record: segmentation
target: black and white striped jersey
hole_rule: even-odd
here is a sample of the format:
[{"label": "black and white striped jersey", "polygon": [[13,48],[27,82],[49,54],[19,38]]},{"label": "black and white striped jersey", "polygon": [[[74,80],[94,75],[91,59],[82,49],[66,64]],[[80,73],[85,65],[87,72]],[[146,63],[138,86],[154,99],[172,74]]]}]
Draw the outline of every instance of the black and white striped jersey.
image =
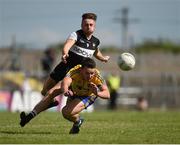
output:
[{"label": "black and white striped jersey", "polygon": [[78,30],[78,31],[71,33],[68,39],[72,39],[76,41],[75,43],[70,50],[68,54],[69,54],[69,57],[67,59],[67,63],[65,63],[62,61],[56,66],[52,72],[51,71],[50,77],[57,82],[58,82],[63,79],[66,74],[70,69],[79,64],[81,64],[85,57],[92,57],[94,53],[99,47],[100,41],[96,37],[92,36],[90,40],[87,39],[82,30]]},{"label": "black and white striped jersey", "polygon": [[82,30],[78,30],[78,31],[71,33],[69,37],[68,38],[68,39],[72,39],[76,41],[76,43],[72,46],[74,47],[70,48],[70,52],[72,52],[83,57],[92,57],[96,49],[100,48],[99,47],[100,42],[99,39],[93,36],[90,39],[90,40],[87,39]]}]

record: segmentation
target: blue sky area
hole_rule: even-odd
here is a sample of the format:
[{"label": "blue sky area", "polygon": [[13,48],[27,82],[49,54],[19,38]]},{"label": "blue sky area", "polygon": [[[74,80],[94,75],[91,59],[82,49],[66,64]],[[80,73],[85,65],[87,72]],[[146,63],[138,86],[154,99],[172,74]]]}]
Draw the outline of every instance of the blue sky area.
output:
[{"label": "blue sky area", "polygon": [[109,45],[113,45],[119,47],[122,45],[121,38],[121,24],[113,21],[114,18],[121,18],[121,11],[123,7],[129,7],[129,19],[137,18],[140,21],[137,23],[130,23],[129,26],[128,36],[130,40],[134,40],[131,42],[138,43],[143,41],[143,40],[151,38],[151,39],[164,38],[170,39],[177,42],[180,42],[180,0],[0,0],[0,47],[4,46],[8,46],[11,44],[13,36],[16,36],[17,43],[21,43],[25,44],[30,47],[37,48],[46,48],[48,45],[64,41],[68,36],[71,32],[75,31],[80,28],[81,18],[82,13],[89,12],[95,12],[98,16],[97,25],[95,34],[101,41],[101,46]]}]

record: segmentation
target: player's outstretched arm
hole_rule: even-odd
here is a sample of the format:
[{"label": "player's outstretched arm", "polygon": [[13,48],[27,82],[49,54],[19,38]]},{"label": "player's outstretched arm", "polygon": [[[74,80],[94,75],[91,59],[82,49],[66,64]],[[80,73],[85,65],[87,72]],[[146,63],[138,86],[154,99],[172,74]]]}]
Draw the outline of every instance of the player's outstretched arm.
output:
[{"label": "player's outstretched arm", "polygon": [[108,61],[110,58],[110,56],[103,56],[103,55],[99,49],[97,49],[94,54],[95,58],[96,58],[101,61],[104,62],[108,62]]},{"label": "player's outstretched arm", "polygon": [[63,80],[61,85],[62,93],[63,94],[67,93],[69,89],[69,85],[70,86],[72,82],[72,78],[68,77],[65,77]]},{"label": "player's outstretched arm", "polygon": [[67,60],[65,60],[69,57],[68,53],[71,47],[75,44],[75,40],[71,39],[67,39],[62,50],[62,61],[65,63],[67,63]]}]

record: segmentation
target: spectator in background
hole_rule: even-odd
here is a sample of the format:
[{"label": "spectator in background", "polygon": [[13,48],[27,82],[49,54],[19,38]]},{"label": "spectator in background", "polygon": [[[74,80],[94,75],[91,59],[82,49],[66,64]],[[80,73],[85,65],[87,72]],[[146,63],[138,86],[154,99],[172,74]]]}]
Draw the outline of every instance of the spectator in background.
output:
[{"label": "spectator in background", "polygon": [[137,104],[137,109],[140,111],[144,111],[148,109],[148,104],[147,100],[143,97],[138,97]]},{"label": "spectator in background", "polygon": [[111,96],[109,100],[108,107],[108,109],[112,110],[117,109],[117,104],[118,90],[120,86],[120,77],[115,74],[112,74],[107,77],[107,81],[110,92],[110,96]]},{"label": "spectator in background", "polygon": [[53,63],[54,65],[55,58],[55,54],[53,49],[51,48],[47,48],[44,53],[44,57],[41,59],[41,63],[43,72],[43,79],[47,78],[47,77],[51,71],[52,69]]}]

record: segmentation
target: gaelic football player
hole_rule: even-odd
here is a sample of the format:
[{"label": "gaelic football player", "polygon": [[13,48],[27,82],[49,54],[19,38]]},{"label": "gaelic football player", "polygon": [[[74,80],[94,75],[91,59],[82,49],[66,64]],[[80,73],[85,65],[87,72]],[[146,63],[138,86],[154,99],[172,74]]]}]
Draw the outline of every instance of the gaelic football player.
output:
[{"label": "gaelic football player", "polygon": [[84,120],[81,116],[80,118],[80,112],[82,111],[94,103],[94,102],[98,97],[104,99],[108,99],[110,98],[110,94],[107,86],[104,80],[101,76],[99,72],[96,68],[96,64],[94,60],[90,58],[84,58],[83,62],[82,60],[82,65],[78,65],[71,69],[60,83],[54,87],[54,90],[50,90],[47,94],[35,107],[27,116],[24,111],[21,114],[21,119],[20,124],[22,127],[24,126],[33,118],[38,114],[46,109],[51,101],[58,95],[60,94],[64,94],[68,96],[67,102],[65,106],[62,110],[62,115],[63,113],[64,118],[74,123],[69,133],[74,134],[79,133],[79,129],[82,124]]}]

